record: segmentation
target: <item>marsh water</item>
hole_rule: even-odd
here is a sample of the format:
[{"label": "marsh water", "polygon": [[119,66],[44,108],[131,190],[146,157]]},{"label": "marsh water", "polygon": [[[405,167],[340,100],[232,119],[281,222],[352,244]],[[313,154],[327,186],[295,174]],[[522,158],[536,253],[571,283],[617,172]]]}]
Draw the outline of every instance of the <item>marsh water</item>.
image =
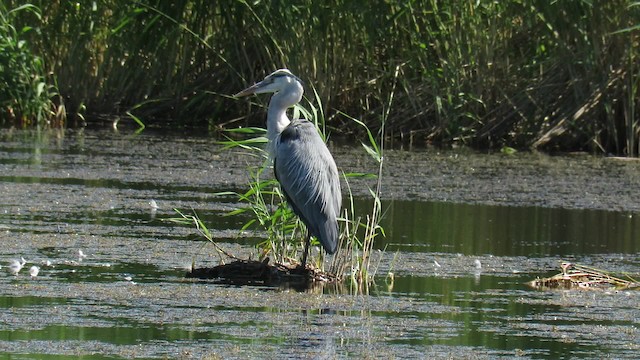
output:
[{"label": "marsh water", "polygon": [[[232,197],[214,196],[215,192],[245,189],[250,167],[260,166],[261,160],[246,152],[222,149],[211,137],[183,134],[98,130],[4,130],[0,135],[0,358],[91,359],[114,358],[514,358],[534,359],[605,358],[637,358],[640,351],[640,291],[593,290],[535,290],[525,284],[528,280],[556,274],[563,259],[640,278],[640,161],[587,155],[551,156],[537,153],[481,154],[467,150],[399,149],[386,152],[383,182],[384,236],[375,245],[376,280],[366,291],[349,285],[317,287],[305,292],[275,287],[225,285],[211,280],[185,279],[189,266],[214,266],[221,260],[216,250],[190,227],[165,221],[177,215],[174,209],[198,213],[224,249],[241,257],[256,256],[255,245],[264,239],[264,233],[238,230],[248,219],[223,216],[238,205]],[[374,172],[377,166],[358,146],[331,145],[339,167],[346,172]],[[366,212],[370,204],[367,191],[373,180],[351,180],[357,211]],[[16,276],[9,272],[10,261],[25,258],[26,264]],[[37,277],[29,276],[30,266],[40,267]]]}]

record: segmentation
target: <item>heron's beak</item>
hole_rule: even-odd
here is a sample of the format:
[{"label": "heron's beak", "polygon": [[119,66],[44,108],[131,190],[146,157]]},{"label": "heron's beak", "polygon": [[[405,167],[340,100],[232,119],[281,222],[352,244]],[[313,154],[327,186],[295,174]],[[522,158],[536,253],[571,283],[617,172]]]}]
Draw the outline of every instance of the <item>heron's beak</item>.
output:
[{"label": "heron's beak", "polygon": [[255,93],[259,88],[261,86],[261,82],[259,82],[235,94],[234,97],[241,97],[251,95]]}]

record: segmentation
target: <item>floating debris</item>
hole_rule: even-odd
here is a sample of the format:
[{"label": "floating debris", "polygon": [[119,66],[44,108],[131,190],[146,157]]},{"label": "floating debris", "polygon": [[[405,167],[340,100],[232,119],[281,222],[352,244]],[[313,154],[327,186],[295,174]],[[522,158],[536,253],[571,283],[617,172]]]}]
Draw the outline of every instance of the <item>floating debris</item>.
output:
[{"label": "floating debris", "polygon": [[227,264],[220,265],[210,268],[194,268],[186,274],[186,278],[214,279],[222,283],[238,285],[255,285],[278,286],[285,285],[297,289],[303,289],[308,288],[315,283],[337,283],[339,280],[335,275],[312,268],[309,264],[304,269],[299,266],[278,264],[270,265],[268,257],[262,261],[248,260],[237,260]]},{"label": "floating debris", "polygon": [[560,266],[562,272],[548,278],[536,279],[526,284],[537,289],[583,289],[604,290],[617,289],[615,290],[635,289],[640,288],[640,282],[627,276],[629,280],[622,279],[618,277],[613,276],[608,272],[582,265],[566,262],[562,262]]},{"label": "floating debris", "polygon": [[29,270],[30,275],[32,279],[34,279],[38,276],[40,269],[39,267],[34,265],[35,266],[31,266],[31,268]]},{"label": "floating debris", "polygon": [[479,259],[475,259],[474,262],[475,268],[479,270],[480,269],[482,268],[482,265]]},{"label": "floating debris", "polygon": [[22,258],[21,256],[21,260],[12,260],[8,268],[10,273],[17,276],[18,274],[26,263],[26,261],[23,256]]},{"label": "floating debris", "polygon": [[155,219],[157,212],[157,211],[159,208],[158,204],[157,203],[154,199],[149,200],[150,210],[151,208],[150,213],[151,219]]}]

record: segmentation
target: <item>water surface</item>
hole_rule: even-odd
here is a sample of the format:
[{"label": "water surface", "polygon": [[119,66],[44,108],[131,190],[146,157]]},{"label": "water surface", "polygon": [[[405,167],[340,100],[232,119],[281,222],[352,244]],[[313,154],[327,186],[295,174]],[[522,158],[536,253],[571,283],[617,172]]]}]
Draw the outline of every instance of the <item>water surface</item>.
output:
[{"label": "water surface", "polygon": [[[222,216],[236,205],[233,198],[213,196],[214,192],[243,189],[249,167],[259,166],[263,161],[247,153],[223,151],[209,137],[147,132],[139,135],[102,130],[61,130],[43,131],[3,130],[0,134],[0,330],[0,358],[153,358],[511,358],[552,359],[585,358],[636,358],[640,347],[640,293],[636,291],[541,291],[528,288],[524,282],[556,273],[562,258],[622,273],[640,274],[640,201],[639,162],[579,155],[566,157],[524,153],[511,156],[435,150],[388,151],[383,186],[386,236],[376,243],[376,282],[368,289],[356,289],[348,283],[301,292],[267,287],[239,287],[183,278],[189,265],[214,266],[220,259],[213,247],[200,239],[192,228],[163,221],[176,215],[173,209],[196,210],[213,231],[217,241],[229,251],[240,256],[255,255],[254,245],[263,238],[260,232],[239,233],[245,219]],[[375,171],[375,165],[360,148],[332,147],[342,171]],[[352,182],[358,212],[367,212],[369,179]],[[24,257],[28,264],[16,277],[6,271],[10,261]],[[33,280],[27,270],[33,264],[42,268]]]}]

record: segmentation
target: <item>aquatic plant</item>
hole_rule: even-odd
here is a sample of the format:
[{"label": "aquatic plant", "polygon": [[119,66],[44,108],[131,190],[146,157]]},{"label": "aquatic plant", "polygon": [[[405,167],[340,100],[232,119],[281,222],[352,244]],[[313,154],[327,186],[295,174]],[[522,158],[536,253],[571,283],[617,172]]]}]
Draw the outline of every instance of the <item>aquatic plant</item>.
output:
[{"label": "aquatic plant", "polygon": [[60,103],[54,104],[53,99],[57,97],[56,87],[48,82],[44,63],[42,58],[34,54],[30,48],[30,43],[25,39],[28,33],[38,31],[33,26],[16,27],[14,19],[22,13],[27,13],[34,16],[39,20],[41,16],[38,8],[30,4],[26,4],[10,9],[4,3],[0,3],[0,123],[12,123],[25,124],[34,123],[38,124],[53,120],[61,123],[65,117],[64,106]]},{"label": "aquatic plant", "polygon": [[199,217],[194,210],[194,214],[188,214],[184,213],[178,209],[174,209],[179,216],[174,218],[168,218],[167,221],[168,221],[180,224],[193,226],[198,232],[198,233],[208,241],[213,244],[217,252],[222,255],[226,258],[237,259],[234,255],[224,250],[215,240],[213,236],[206,225]]},{"label": "aquatic plant", "polygon": [[[377,174],[371,174],[377,179],[375,189],[369,189],[372,197],[372,205],[371,212],[366,217],[366,221],[362,222],[361,219],[355,217],[353,201],[353,196],[349,187],[350,213],[345,209],[345,230],[347,254],[351,253],[351,274],[354,285],[364,286],[365,290],[376,274],[378,266],[372,266],[371,261],[375,238],[380,234],[384,235],[384,229],[379,225],[382,217],[382,210],[380,197],[382,188],[382,174],[384,162],[384,146],[385,130],[394,100],[397,82],[401,67],[397,66],[394,73],[394,81],[385,105],[380,116],[379,139],[378,141],[365,123],[344,113],[343,115],[362,127],[366,133],[367,142],[361,143],[366,152],[378,163]],[[340,257],[335,257],[332,264],[331,273],[343,274],[344,262]],[[358,236],[358,230],[361,226],[365,230],[361,241]],[[388,278],[393,279],[393,274],[389,271]]]}]

